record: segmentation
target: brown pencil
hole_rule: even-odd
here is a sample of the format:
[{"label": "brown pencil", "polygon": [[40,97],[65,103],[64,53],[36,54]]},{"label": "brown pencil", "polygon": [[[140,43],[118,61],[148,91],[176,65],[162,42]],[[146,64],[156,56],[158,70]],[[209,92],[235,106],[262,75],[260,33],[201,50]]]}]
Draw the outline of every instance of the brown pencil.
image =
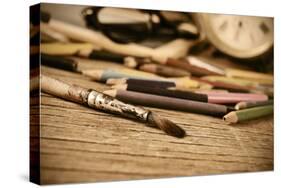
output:
[{"label": "brown pencil", "polygon": [[167,62],[165,64],[170,66],[180,68],[185,70],[191,72],[191,74],[195,76],[214,75],[225,75],[224,70],[214,66],[201,61],[199,58],[192,56],[193,57],[189,57],[186,59],[178,59],[168,58]]},{"label": "brown pencil", "polygon": [[153,87],[170,88],[181,90],[186,90],[192,88],[197,88],[199,87],[199,83],[197,81],[191,80],[191,79],[187,77],[182,77],[184,78],[174,79],[153,79],[133,78],[123,78],[111,79],[107,79],[106,84],[111,85],[119,84],[123,84],[140,85],[144,85],[149,87]]},{"label": "brown pencil", "polygon": [[73,59],[61,56],[55,56],[49,55],[42,53],[41,54],[41,64],[44,65],[51,67],[60,69],[69,71],[78,72],[78,62]]},{"label": "brown pencil", "polygon": [[208,102],[208,97],[206,94],[202,94],[191,92],[186,91],[170,90],[165,88],[157,87],[149,87],[145,85],[144,85],[125,84],[121,85],[115,85],[115,89],[125,90],[151,94],[163,96],[172,97],[176,98],[193,100],[195,101]]},{"label": "brown pencil", "polygon": [[151,126],[157,127],[165,132],[170,135],[177,137],[185,137],[185,131],[174,123],[166,119],[161,117],[153,112],[140,107],[138,107],[128,104],[126,104],[111,97],[94,90],[83,88],[79,86],[75,85],[71,85],[66,83],[44,75],[41,75],[41,85],[42,91],[61,98],[78,103],[85,105],[89,107],[107,112],[116,114],[120,115],[124,117],[136,119],[142,122],[147,123]]},{"label": "brown pencil", "polygon": [[150,63],[151,64],[144,64],[139,67],[139,71],[140,70],[147,72],[153,73],[161,76],[168,77],[177,77],[190,76],[190,73],[188,71],[177,68],[171,67],[164,65],[162,65]]},{"label": "brown pencil", "polygon": [[210,84],[215,88],[222,89],[226,89],[230,91],[237,92],[250,92],[253,88],[232,83],[228,83],[217,81],[212,81],[200,79],[193,77],[191,78],[194,80],[204,82]]},{"label": "brown pencil", "polygon": [[211,104],[202,102],[195,101],[184,99],[180,99],[169,97],[142,93],[122,90],[107,90],[109,91],[104,91],[104,93],[113,97],[117,98],[117,99],[122,101],[140,105],[162,108],[175,110],[186,111],[190,112],[203,114],[215,116],[220,116],[220,117],[224,115],[228,112],[228,110],[227,106],[215,104]]},{"label": "brown pencil", "polygon": [[128,67],[138,69],[147,72],[153,73],[161,76],[168,77],[177,77],[190,76],[190,72],[187,71],[182,69],[165,65],[158,64],[155,62],[147,58],[140,58],[130,57],[126,57],[124,60],[124,65]]}]

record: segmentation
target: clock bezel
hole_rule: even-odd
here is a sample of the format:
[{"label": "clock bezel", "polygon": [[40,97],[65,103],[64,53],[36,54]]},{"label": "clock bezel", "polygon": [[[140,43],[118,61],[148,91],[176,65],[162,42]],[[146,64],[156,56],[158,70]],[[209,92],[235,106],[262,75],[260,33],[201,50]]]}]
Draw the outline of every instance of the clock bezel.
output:
[{"label": "clock bezel", "polygon": [[274,31],[273,34],[272,39],[267,41],[264,43],[256,47],[249,50],[239,50],[235,48],[233,48],[219,38],[217,34],[213,29],[210,19],[210,14],[215,14],[213,13],[198,13],[197,16],[200,26],[208,40],[218,49],[223,52],[231,56],[244,59],[257,57],[262,55],[270,49],[273,45],[274,35]]}]

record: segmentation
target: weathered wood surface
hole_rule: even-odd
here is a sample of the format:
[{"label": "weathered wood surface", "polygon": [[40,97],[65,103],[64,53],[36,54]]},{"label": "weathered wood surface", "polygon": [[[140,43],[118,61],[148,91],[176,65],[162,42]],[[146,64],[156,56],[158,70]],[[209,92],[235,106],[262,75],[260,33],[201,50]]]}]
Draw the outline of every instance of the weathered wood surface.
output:
[{"label": "weathered wood surface", "polygon": [[[153,110],[175,122],[185,129],[188,135],[184,140],[165,135],[162,131],[145,126],[141,123],[98,111],[42,93],[41,94],[41,112],[40,143],[41,183],[43,184],[121,180],[198,175],[273,170],[273,116],[232,126],[228,125],[218,118],[184,112],[149,108]],[[86,76],[42,66],[41,73],[72,83],[102,91],[110,88],[103,84],[91,81]],[[83,61],[83,68],[96,67],[120,67],[117,65],[99,62]],[[30,113],[36,112],[36,106]]]}]

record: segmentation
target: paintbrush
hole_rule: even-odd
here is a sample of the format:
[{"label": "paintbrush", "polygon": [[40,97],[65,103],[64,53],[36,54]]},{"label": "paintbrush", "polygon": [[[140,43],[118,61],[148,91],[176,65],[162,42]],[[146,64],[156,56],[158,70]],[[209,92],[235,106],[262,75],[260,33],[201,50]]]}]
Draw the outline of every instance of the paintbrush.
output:
[{"label": "paintbrush", "polygon": [[45,92],[67,100],[82,104],[92,108],[115,114],[121,115],[121,116],[139,120],[140,121],[146,123],[150,126],[159,128],[169,135],[181,138],[185,136],[185,131],[180,127],[171,121],[167,119],[161,117],[155,113],[149,110],[139,107],[124,103],[114,98],[99,92],[91,89],[87,89],[80,87],[76,85],[71,85],[53,78],[41,74],[41,89]]}]

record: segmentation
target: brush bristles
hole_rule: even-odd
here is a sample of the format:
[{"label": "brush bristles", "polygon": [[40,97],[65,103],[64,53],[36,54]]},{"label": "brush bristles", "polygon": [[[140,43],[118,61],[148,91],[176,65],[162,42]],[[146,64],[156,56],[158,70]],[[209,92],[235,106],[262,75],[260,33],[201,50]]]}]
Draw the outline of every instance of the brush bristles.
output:
[{"label": "brush bristles", "polygon": [[168,120],[169,119],[162,118],[156,114],[152,112],[150,112],[148,116],[148,123],[152,125],[157,127],[162,130],[169,135],[174,136],[180,138],[184,137],[186,135],[185,131],[174,123]]}]

